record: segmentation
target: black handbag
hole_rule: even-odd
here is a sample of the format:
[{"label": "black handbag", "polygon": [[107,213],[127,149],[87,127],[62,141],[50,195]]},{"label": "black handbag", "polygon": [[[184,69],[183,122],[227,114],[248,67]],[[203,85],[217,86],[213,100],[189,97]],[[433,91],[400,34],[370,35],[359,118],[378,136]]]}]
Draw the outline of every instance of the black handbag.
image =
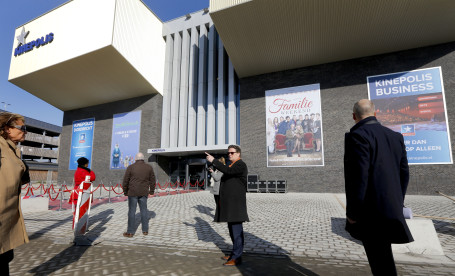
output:
[{"label": "black handbag", "polygon": [[364,233],[363,228],[361,223],[357,222],[352,224],[346,219],[346,224],[345,229],[353,238],[358,240],[362,240],[363,234]]}]

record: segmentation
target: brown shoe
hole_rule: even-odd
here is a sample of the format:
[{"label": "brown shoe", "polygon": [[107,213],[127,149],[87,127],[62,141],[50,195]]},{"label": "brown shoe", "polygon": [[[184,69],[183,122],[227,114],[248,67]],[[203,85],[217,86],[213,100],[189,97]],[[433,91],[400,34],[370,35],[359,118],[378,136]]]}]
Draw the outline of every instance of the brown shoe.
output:
[{"label": "brown shoe", "polygon": [[143,235],[148,235],[148,232],[143,232]]},{"label": "brown shoe", "polygon": [[228,261],[229,261],[231,257],[230,255],[226,255],[220,258],[223,260]]},{"label": "brown shoe", "polygon": [[235,266],[240,265],[242,261],[240,260],[242,259],[230,259],[230,260],[224,263],[223,265],[226,266]]},{"label": "brown shoe", "polygon": [[132,238],[134,235],[135,234],[124,232],[123,235],[125,237]]}]

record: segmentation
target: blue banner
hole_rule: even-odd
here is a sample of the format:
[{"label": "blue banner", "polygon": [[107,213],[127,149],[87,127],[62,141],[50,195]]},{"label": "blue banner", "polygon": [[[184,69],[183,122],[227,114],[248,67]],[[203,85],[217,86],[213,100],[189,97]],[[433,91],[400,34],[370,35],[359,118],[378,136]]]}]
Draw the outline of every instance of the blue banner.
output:
[{"label": "blue banner", "polygon": [[407,152],[409,164],[452,164],[452,155],[443,84],[441,71],[440,67],[404,72],[376,76],[367,77],[369,96],[375,105],[377,118],[383,125],[403,135]]},{"label": "blue banner", "polygon": [[376,76],[368,77],[368,87],[370,95],[370,99],[372,100],[396,97],[410,96],[442,92],[442,83],[441,79],[440,68],[432,68],[420,70],[396,73]]},{"label": "blue banner", "polygon": [[140,136],[141,116],[141,111],[128,112],[130,113],[115,114],[113,118],[113,126],[110,156],[110,169],[124,169],[135,162],[134,158],[139,151]]},{"label": "blue banner", "polygon": [[86,157],[89,161],[89,168],[91,168],[92,161],[93,137],[95,122],[95,118],[90,118],[82,120],[74,121],[73,120],[72,131],[71,148],[70,152],[69,165],[70,170],[77,170],[77,160],[81,157]]}]

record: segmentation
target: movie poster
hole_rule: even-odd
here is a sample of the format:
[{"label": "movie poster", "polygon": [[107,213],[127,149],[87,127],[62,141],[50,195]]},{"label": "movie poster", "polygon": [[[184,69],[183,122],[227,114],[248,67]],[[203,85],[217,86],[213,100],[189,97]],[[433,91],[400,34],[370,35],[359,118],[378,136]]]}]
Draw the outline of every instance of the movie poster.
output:
[{"label": "movie poster", "polygon": [[267,167],[289,167],[320,166],[324,165],[321,104],[319,84],[313,84],[304,86],[292,87],[266,91],[266,123]]},{"label": "movie poster", "polygon": [[114,114],[110,156],[110,169],[126,169],[127,167],[135,162],[135,156],[139,151],[140,136],[141,116],[141,111],[130,112],[118,114]]},{"label": "movie poster", "polygon": [[402,133],[406,147],[409,164],[452,164],[452,155],[443,83],[440,66],[439,67],[367,77],[369,96],[375,105],[377,118],[384,125],[397,132]]},{"label": "movie poster", "polygon": [[70,153],[69,164],[69,170],[76,170],[78,165],[77,161],[80,157],[84,157],[89,160],[89,164],[88,168],[91,168],[92,160],[93,137],[95,122],[95,118],[91,118],[82,120],[73,121],[72,128],[72,133]]}]

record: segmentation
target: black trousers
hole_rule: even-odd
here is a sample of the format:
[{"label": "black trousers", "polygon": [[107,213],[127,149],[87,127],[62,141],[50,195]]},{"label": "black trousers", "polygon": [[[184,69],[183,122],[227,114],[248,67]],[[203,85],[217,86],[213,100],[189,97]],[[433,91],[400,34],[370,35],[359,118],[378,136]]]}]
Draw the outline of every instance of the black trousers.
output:
[{"label": "black trousers", "polygon": [[241,258],[243,252],[244,242],[244,237],[243,226],[242,222],[228,222],[228,226],[229,232],[233,245],[233,249],[231,254],[231,258],[233,259],[237,259]]},{"label": "black trousers", "polygon": [[383,276],[381,275],[392,276],[397,275],[397,273],[390,242],[377,239],[365,239],[362,240],[370,266],[372,272],[374,276]]},{"label": "black trousers", "polygon": [[13,260],[14,256],[13,250],[10,250],[2,254],[0,254],[0,275],[10,276],[9,275],[9,263]]}]

